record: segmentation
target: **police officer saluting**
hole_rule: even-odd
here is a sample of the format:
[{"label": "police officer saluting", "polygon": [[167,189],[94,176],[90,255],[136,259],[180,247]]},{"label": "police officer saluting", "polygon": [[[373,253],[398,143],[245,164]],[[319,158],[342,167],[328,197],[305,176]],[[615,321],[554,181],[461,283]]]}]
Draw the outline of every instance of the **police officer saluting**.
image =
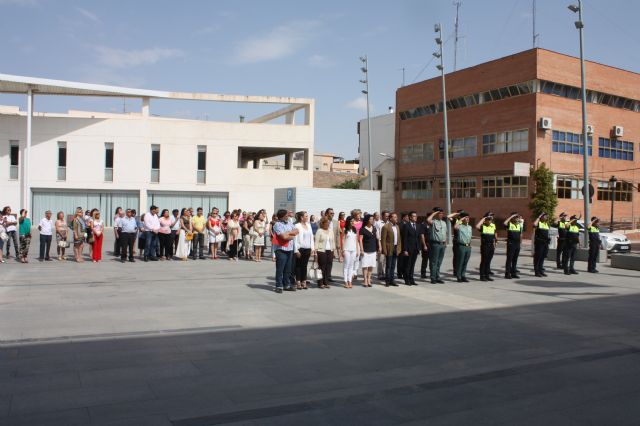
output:
[{"label": "police officer saluting", "polygon": [[557,225],[558,233],[558,237],[556,251],[556,263],[558,269],[562,269],[564,264],[564,249],[566,237],[566,225],[568,222],[566,221],[567,215],[564,211],[559,216],[559,220]]},{"label": "police officer saluting", "polygon": [[493,222],[493,212],[487,212],[481,221],[479,221],[475,228],[481,232],[481,252],[480,275],[480,281],[494,281],[491,277],[491,263],[497,243],[497,235],[496,226]]},{"label": "police officer saluting", "polygon": [[469,224],[469,217],[468,213],[461,211],[454,226],[454,233],[456,236],[455,244],[456,254],[456,267],[454,271],[458,282],[470,282],[466,277],[467,266],[471,253],[471,246],[472,228]]},{"label": "police officer saluting", "polygon": [[564,275],[578,274],[574,267],[576,254],[580,236],[580,230],[577,224],[578,217],[574,215],[570,217],[570,221],[565,224],[565,228],[567,232],[564,245],[563,263]]},{"label": "police officer saluting", "polygon": [[533,225],[535,229],[534,238],[534,269],[536,277],[545,277],[547,276],[544,269],[544,261],[548,252],[548,246],[550,241],[549,232],[549,219],[547,213],[543,213],[534,221]]},{"label": "police officer saluting", "polygon": [[599,233],[599,218],[593,216],[587,228],[589,239],[588,272],[593,273],[597,273],[599,272],[596,268],[597,261],[601,244],[601,241]]},{"label": "police officer saluting", "polygon": [[521,245],[522,235],[522,225],[521,216],[516,212],[512,212],[511,216],[505,220],[504,225],[507,229],[507,252],[505,270],[505,279],[518,278],[517,263]]}]

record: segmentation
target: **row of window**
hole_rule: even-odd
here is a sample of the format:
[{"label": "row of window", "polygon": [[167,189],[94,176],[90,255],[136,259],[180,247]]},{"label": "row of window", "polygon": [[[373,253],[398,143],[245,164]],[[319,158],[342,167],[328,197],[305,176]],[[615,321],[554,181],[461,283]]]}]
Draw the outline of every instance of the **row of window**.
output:
[{"label": "row of window", "polygon": [[[66,181],[67,153],[67,143],[60,140],[57,144],[57,181]],[[114,144],[108,141],[105,145],[104,178],[105,182],[113,182],[114,156]],[[156,144],[151,144],[151,164],[150,181],[153,183],[158,183],[160,178],[160,145]],[[197,177],[196,175],[197,183],[202,184],[206,183],[206,145],[199,145],[197,148]],[[12,140],[10,143],[10,169],[9,178],[12,180],[18,180],[19,158],[19,142]]]},{"label": "row of window", "polygon": [[[586,90],[586,100],[591,103],[605,105],[616,108],[628,110],[636,112],[640,112],[640,100],[636,100],[619,96],[612,95],[596,91]],[[541,93],[549,94],[571,99],[581,100],[581,89],[573,86],[541,80],[539,84]]]},{"label": "row of window", "polygon": [[[561,131],[553,130],[552,135],[552,151],[562,153],[578,154],[582,155],[584,151],[582,144],[582,135],[574,133]],[[593,138],[588,135],[588,155],[592,157],[593,147]]]},{"label": "row of window", "polygon": [[[538,92],[562,97],[570,99],[581,99],[581,89],[572,86],[541,80],[532,80],[526,82],[454,98],[447,100],[447,110],[454,110],[504,99]],[[636,112],[640,112],[640,100],[636,100],[591,90],[587,90],[587,101],[591,103],[605,105],[612,107]],[[443,111],[443,102],[439,102],[418,107],[399,112],[400,120],[406,120],[439,113]]]},{"label": "row of window", "polygon": [[[524,152],[528,150],[528,129],[520,129],[522,130],[509,131],[487,134],[482,136],[482,155],[488,155],[517,152]],[[434,143],[422,143],[402,147],[400,159],[401,163],[411,163],[434,160]],[[473,157],[477,156],[477,137],[473,137],[456,138],[449,141],[449,158],[456,158]],[[444,142],[441,140],[438,147],[440,160],[444,158]]]},{"label": "row of window", "polygon": [[[616,182],[615,191],[610,187],[609,181],[598,181],[596,194],[597,200],[604,201],[610,201],[614,193],[615,201],[631,202],[634,188],[633,183],[621,181]],[[556,183],[556,191],[558,199],[575,199],[580,200],[584,199],[582,189],[585,181],[579,179],[563,176],[558,176]]]},{"label": "row of window", "polygon": [[[494,176],[492,177],[482,177],[482,186],[481,197],[488,198],[527,198],[529,193],[528,188],[528,177],[506,176]],[[400,182],[401,192],[401,198],[405,200],[414,200],[433,199],[434,180],[410,180]],[[475,198],[481,196],[477,190],[476,178],[452,178],[450,181],[450,193],[452,199],[461,198]],[[440,180],[438,184],[439,188],[439,198],[445,198],[446,192],[445,183]]]},{"label": "row of window", "polygon": [[[526,82],[491,90],[476,93],[447,100],[447,109],[452,110],[465,108],[476,105],[501,100],[511,97],[529,94],[535,92],[535,80],[531,80]],[[443,111],[443,106],[442,102],[436,103],[406,110],[399,113],[401,121],[439,113]]]}]

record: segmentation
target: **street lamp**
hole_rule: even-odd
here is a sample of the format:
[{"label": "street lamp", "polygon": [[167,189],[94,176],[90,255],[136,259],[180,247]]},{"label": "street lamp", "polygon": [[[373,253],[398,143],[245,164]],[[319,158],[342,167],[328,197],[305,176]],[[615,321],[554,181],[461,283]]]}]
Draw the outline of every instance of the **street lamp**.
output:
[{"label": "street lamp", "polygon": [[[446,90],[443,51],[442,28],[439,23],[434,25],[434,32],[439,35],[434,39],[439,49],[438,51],[433,53],[433,56],[440,59],[440,64],[435,67],[441,72],[442,92],[442,106],[444,129],[444,152],[445,174],[444,178],[445,182],[446,206],[446,210],[447,216],[451,214],[451,201],[450,182],[449,159],[449,145],[448,136],[447,113]],[[448,242],[451,243],[451,225],[449,220],[447,220],[448,233],[447,234]]]},{"label": "street lamp", "polygon": [[395,156],[394,158],[392,155],[385,153],[382,152],[378,154],[382,157],[383,157],[393,160],[395,160]]},{"label": "street lamp", "polygon": [[359,58],[363,65],[361,68],[361,70],[364,75],[364,79],[359,80],[360,83],[364,84],[365,89],[360,91],[365,95],[366,99],[367,119],[367,127],[368,159],[368,171],[369,189],[373,191],[372,171],[371,148],[371,138],[370,115],[369,90],[368,65],[368,61],[367,54]]},{"label": "street lamp", "polygon": [[[575,13],[578,13],[578,21],[575,22],[575,26],[579,33],[580,54],[581,74],[581,93],[582,115],[583,172],[584,190],[583,196],[584,204],[584,213],[585,221],[590,218],[589,194],[587,193],[589,186],[588,161],[589,152],[588,147],[587,120],[586,103],[586,88],[585,75],[584,46],[583,31],[584,25],[582,17],[583,9],[583,4],[582,0],[578,0],[578,4],[569,5],[568,9]],[[588,239],[586,233],[583,241],[584,247],[588,247]]]},{"label": "street lamp", "polygon": [[611,176],[609,180],[609,185],[611,192],[611,206],[610,227],[610,232],[613,232],[614,226],[614,205],[617,179],[615,176]]}]

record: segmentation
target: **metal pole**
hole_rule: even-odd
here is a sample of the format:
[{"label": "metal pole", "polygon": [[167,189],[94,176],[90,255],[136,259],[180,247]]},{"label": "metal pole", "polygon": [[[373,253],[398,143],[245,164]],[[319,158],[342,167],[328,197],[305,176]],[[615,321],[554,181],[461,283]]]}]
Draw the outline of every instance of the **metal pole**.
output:
[{"label": "metal pole", "polygon": [[454,59],[453,70],[456,71],[457,69],[457,58],[458,42],[459,38],[458,34],[459,24],[459,10],[462,3],[461,1],[457,1],[453,3],[456,7],[455,27],[454,46]]},{"label": "metal pole", "polygon": [[369,181],[369,190],[373,190],[372,169],[372,156],[371,152],[372,148],[371,143],[371,137],[370,114],[369,91],[368,63],[368,59],[367,55],[364,56],[365,70],[366,68],[365,75],[366,96],[367,112],[367,128],[368,150],[368,165],[369,171],[368,175]]},{"label": "metal pole", "polygon": [[614,204],[616,188],[616,183],[614,180],[612,185],[611,200],[611,206],[610,227],[610,232],[614,233]]},{"label": "metal pole", "polygon": [[30,209],[30,200],[29,163],[30,151],[32,143],[33,106],[33,92],[31,88],[29,88],[27,94],[27,124],[26,145],[24,155],[24,173],[23,177],[24,181],[23,198],[23,208],[28,210],[33,215]]},{"label": "metal pole", "polygon": [[[443,51],[442,26],[438,24],[439,35],[438,40],[440,60],[440,64],[439,68],[441,72],[443,114],[444,136],[444,155],[445,173],[444,177],[445,181],[446,209],[447,216],[451,214],[451,203],[450,182],[449,159],[448,125],[447,120],[446,88]],[[451,224],[449,220],[447,220],[448,233],[447,235],[448,243],[451,243]]]},{"label": "metal pole", "polygon": [[[578,0],[578,8],[579,20],[575,24],[579,31],[580,47],[581,81],[582,122],[583,154],[583,177],[585,190],[583,195],[584,205],[584,221],[590,220],[589,191],[590,186],[589,175],[589,149],[587,129],[586,93],[585,66],[584,56],[583,23],[582,15],[583,9],[583,4],[581,0]],[[583,241],[583,247],[588,248],[588,238],[586,232]]]}]

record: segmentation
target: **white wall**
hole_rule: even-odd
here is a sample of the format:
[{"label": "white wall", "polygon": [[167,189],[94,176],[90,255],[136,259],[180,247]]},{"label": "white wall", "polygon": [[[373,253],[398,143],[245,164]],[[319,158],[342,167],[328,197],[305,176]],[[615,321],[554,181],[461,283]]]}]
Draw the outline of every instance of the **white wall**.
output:
[{"label": "white wall", "polygon": [[[145,210],[147,191],[229,192],[229,207],[250,210],[273,207],[273,188],[286,186],[313,186],[312,161],[308,170],[267,170],[238,168],[238,146],[244,146],[305,149],[313,159],[314,125],[295,125],[248,123],[226,123],[123,115],[117,118],[77,117],[60,114],[34,117],[33,138],[29,164],[31,188],[66,189],[135,190],[140,192],[140,207]],[[9,181],[9,140],[19,140],[21,148],[20,168],[24,165],[23,159],[26,136],[26,116],[18,115],[0,114],[0,205],[11,205],[15,211],[24,204],[20,190],[21,181]],[[196,184],[197,145],[207,145],[207,184]],[[57,141],[67,142],[67,176],[64,182],[57,181]],[[161,145],[160,183],[150,183],[151,144]],[[114,163],[113,182],[104,182],[105,141],[114,143]]]},{"label": "white wall", "polygon": [[[395,113],[389,113],[371,118],[371,132],[372,138],[371,142],[372,148],[372,154],[371,159],[372,165],[371,170],[375,170],[386,158],[379,155],[379,153],[385,153],[395,157]],[[369,170],[367,120],[364,119],[359,122],[360,131],[359,140],[360,145],[359,156],[359,173],[363,173],[365,169]]]}]

